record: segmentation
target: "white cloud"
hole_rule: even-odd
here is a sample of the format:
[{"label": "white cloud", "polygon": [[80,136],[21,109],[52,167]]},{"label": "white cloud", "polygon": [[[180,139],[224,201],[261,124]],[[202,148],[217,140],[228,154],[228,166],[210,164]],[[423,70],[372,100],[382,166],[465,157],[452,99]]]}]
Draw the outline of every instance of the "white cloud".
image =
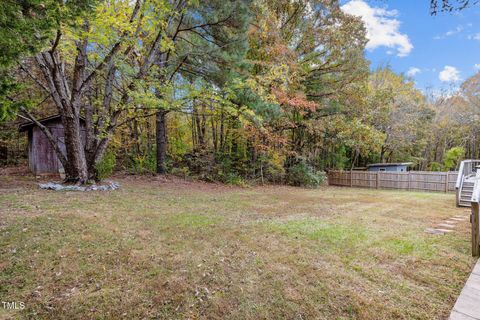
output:
[{"label": "white cloud", "polygon": [[453,29],[448,31],[444,34],[442,35],[438,35],[433,39],[437,39],[437,40],[452,36],[460,33],[465,30],[464,26],[460,25]]},{"label": "white cloud", "polygon": [[480,70],[480,64],[474,64],[474,69],[478,71]]},{"label": "white cloud", "polygon": [[368,42],[366,48],[372,50],[382,46],[397,49],[399,57],[407,56],[413,48],[408,35],[400,33],[399,29],[400,25],[400,21],[396,19],[399,13],[395,10],[388,10],[376,7],[371,7],[363,0],[351,0],[340,8],[346,13],[360,17],[366,25]]},{"label": "white cloud", "polygon": [[463,31],[464,29],[464,27],[462,26],[457,26],[454,30],[450,30],[445,33],[446,36],[451,36],[459,33]]},{"label": "white cloud", "polygon": [[408,71],[407,70],[406,75],[410,77],[414,77],[416,74],[421,73],[421,69],[420,69],[416,67],[410,67]]},{"label": "white cloud", "polygon": [[446,65],[442,71],[440,71],[439,76],[440,81],[445,82],[456,82],[461,80],[460,75],[460,73],[458,69],[454,67]]},{"label": "white cloud", "polygon": [[469,35],[468,38],[470,40],[480,40],[480,33],[475,33],[477,34]]}]

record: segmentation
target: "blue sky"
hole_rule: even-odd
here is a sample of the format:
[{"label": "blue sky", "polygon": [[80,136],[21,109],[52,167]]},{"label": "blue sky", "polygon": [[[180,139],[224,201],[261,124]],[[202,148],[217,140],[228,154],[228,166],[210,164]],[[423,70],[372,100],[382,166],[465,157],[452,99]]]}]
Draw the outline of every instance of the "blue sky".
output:
[{"label": "blue sky", "polygon": [[424,90],[430,88],[437,90],[458,86],[461,82],[480,70],[480,6],[473,7],[456,13],[440,13],[436,16],[430,16],[429,11],[429,0],[342,0],[342,9],[349,13],[361,16],[367,27],[369,42],[367,46],[366,55],[371,62],[371,69],[381,66],[390,65],[394,71],[411,75],[418,88]]}]

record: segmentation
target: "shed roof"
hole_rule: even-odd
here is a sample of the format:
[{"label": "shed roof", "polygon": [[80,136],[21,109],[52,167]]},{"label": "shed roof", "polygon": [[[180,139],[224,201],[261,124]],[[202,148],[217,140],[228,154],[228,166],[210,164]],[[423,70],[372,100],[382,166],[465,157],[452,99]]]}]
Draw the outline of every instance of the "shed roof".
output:
[{"label": "shed roof", "polygon": [[370,164],[366,166],[368,167],[377,167],[394,166],[409,166],[413,164],[412,162],[405,162],[401,163],[380,163]]},{"label": "shed roof", "polygon": [[[61,120],[61,115],[59,114],[55,115],[54,115],[43,118],[38,120],[41,124],[45,125],[49,123]],[[34,123],[36,122],[31,121],[27,121],[19,125],[19,132],[23,132],[28,130],[37,124]],[[81,122],[85,122],[85,119],[82,117],[80,117]]]}]

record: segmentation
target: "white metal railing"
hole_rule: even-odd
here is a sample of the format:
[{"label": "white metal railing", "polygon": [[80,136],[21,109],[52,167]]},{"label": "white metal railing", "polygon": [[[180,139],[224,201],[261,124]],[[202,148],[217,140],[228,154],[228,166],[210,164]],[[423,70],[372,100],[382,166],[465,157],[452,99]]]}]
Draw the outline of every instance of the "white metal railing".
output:
[{"label": "white metal railing", "polygon": [[474,181],[474,185],[472,193],[471,202],[480,202],[480,171],[479,169],[476,173]]},{"label": "white metal railing", "polygon": [[456,189],[459,189],[462,184],[462,180],[467,176],[470,175],[476,171],[476,166],[480,165],[480,160],[464,160],[462,161],[461,161],[456,182]]},{"label": "white metal railing", "polygon": [[480,254],[480,194],[480,170],[477,170],[475,177],[474,186],[471,199],[471,217],[470,219],[472,231],[472,256],[479,256]]}]

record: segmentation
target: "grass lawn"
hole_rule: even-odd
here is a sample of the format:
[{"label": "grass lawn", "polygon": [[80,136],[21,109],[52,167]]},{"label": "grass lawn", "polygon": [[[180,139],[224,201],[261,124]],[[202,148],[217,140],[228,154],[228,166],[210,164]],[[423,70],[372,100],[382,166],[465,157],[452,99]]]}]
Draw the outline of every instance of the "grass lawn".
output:
[{"label": "grass lawn", "polygon": [[445,235],[425,234],[424,229],[455,215],[467,215],[468,209],[454,208],[454,194],[428,193],[324,187],[316,190],[276,186],[272,187],[238,188],[199,183],[146,178],[118,177],[122,189],[111,192],[59,192],[40,190],[30,177],[2,175],[0,179],[0,301],[24,301],[26,309],[17,311],[0,310],[0,318],[65,319],[377,319],[446,319],[470,271],[473,261],[470,255],[470,231],[468,222],[459,222],[455,232]]}]

